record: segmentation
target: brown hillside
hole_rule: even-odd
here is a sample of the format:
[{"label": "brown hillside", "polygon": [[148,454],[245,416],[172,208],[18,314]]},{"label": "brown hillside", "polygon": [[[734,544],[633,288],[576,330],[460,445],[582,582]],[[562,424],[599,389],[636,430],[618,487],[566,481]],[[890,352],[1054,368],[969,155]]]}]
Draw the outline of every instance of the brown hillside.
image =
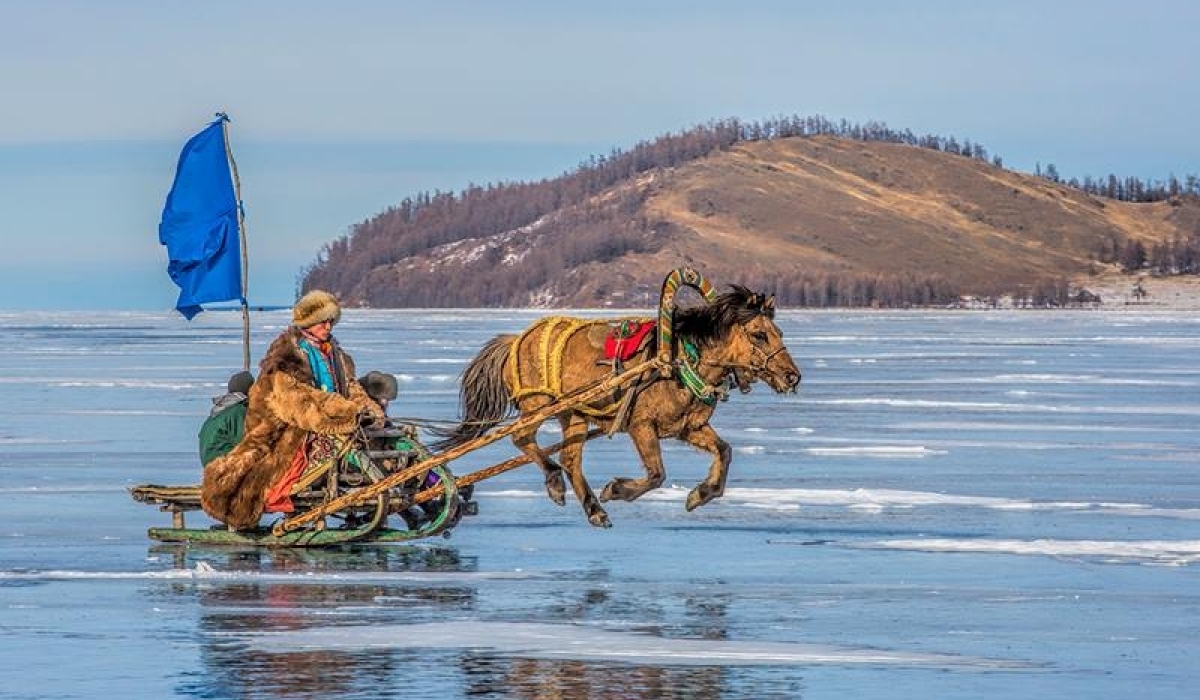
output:
[{"label": "brown hillside", "polygon": [[1103,242],[1129,237],[1149,241],[1164,239],[1179,231],[1181,212],[1169,203],[1134,204],[1101,199],[1043,179],[1014,173],[974,159],[899,144],[858,142],[831,136],[741,143],[729,151],[679,168],[647,202],[647,210],[692,232],[684,249],[701,260],[712,258],[740,270],[780,270],[937,275],[972,293],[1010,290],[1040,278],[1083,276]]},{"label": "brown hillside", "polygon": [[[673,168],[657,168],[628,179],[579,205],[558,209],[532,223],[494,235],[452,242],[362,271],[351,288],[337,289],[349,302],[373,306],[423,305],[470,306],[455,300],[455,291],[513,266],[531,265],[519,278],[536,282],[534,289],[506,295],[514,278],[496,277],[492,305],[579,307],[642,305],[654,302],[663,274],[682,264],[694,265],[719,285],[736,282],[763,289],[798,276],[927,277],[943,280],[958,293],[983,295],[1013,292],[1047,280],[1070,279],[1079,284],[1098,268],[1096,253],[1107,245],[1132,239],[1152,243],[1200,234],[1200,206],[1194,197],[1138,204],[1105,199],[1038,177],[1011,172],[980,159],[902,144],[816,136],[741,142]],[[586,252],[557,267],[531,263],[547,250],[582,247]],[[622,248],[611,255],[603,254],[605,236],[621,237]],[[415,296],[417,286],[437,295]]]}]

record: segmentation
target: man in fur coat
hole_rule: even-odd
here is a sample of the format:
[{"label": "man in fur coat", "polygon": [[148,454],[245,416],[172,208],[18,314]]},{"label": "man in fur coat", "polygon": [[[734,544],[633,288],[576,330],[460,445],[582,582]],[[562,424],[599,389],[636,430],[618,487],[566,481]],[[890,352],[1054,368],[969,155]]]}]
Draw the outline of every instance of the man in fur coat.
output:
[{"label": "man in fur coat", "polygon": [[207,514],[236,530],[255,528],[264,512],[293,512],[289,490],[305,469],[312,440],[323,435],[350,435],[364,422],[382,425],[386,416],[356,381],[354,362],[332,337],[332,327],[342,315],[337,299],[327,291],[315,290],[304,295],[293,308],[293,323],[271,343],[260,365],[259,377],[250,389],[243,440],[230,452],[210,462],[204,470],[200,503]]}]

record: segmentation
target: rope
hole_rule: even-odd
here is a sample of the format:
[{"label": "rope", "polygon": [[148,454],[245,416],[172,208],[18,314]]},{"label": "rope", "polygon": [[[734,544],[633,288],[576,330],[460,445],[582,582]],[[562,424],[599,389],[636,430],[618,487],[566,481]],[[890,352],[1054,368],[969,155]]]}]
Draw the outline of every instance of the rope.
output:
[{"label": "rope", "polygon": [[[562,362],[566,344],[581,329],[596,322],[567,317],[552,317],[542,321],[526,331],[511,345],[505,368],[510,380],[510,393],[514,402],[532,395],[560,396],[562,391]],[[542,370],[540,378],[541,384],[522,387],[518,360],[521,344],[534,333],[538,334],[536,338],[538,349],[537,361]]]},{"label": "rope", "polygon": [[[544,395],[554,399],[562,398],[563,372],[563,362],[566,345],[577,333],[591,326],[601,325],[606,322],[568,317],[552,317],[531,327],[511,345],[504,369],[509,378],[511,399],[514,403],[533,395]],[[540,334],[537,338],[539,354],[536,359],[541,368],[540,385],[521,386],[518,358],[522,341],[535,332]],[[619,405],[611,402],[603,408],[594,408],[587,406],[574,406],[575,410],[592,417],[607,418],[615,416]]]},{"label": "rope", "polygon": [[429,419],[405,416],[391,416],[391,421],[396,424],[404,424],[425,427],[445,427],[452,428],[460,424],[456,421]]}]

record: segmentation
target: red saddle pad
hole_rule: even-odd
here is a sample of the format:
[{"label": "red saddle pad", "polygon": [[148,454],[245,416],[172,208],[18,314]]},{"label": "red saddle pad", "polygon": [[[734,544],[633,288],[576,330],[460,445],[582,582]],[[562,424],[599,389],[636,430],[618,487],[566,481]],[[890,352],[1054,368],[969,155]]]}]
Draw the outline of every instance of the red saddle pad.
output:
[{"label": "red saddle pad", "polygon": [[638,323],[624,322],[616,328],[605,338],[604,349],[604,355],[606,359],[616,358],[623,361],[629,359],[639,350],[650,331],[658,325],[653,321]]}]

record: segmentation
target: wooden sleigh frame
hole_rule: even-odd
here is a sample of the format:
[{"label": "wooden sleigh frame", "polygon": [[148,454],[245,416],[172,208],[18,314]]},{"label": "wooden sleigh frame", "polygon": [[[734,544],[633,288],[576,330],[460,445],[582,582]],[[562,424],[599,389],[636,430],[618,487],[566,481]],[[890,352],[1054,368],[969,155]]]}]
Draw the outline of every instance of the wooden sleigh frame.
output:
[{"label": "wooden sleigh frame", "polygon": [[[132,487],[130,493],[134,500],[157,506],[172,515],[172,527],[149,528],[148,536],[156,541],[263,546],[323,546],[362,541],[401,542],[448,533],[461,517],[477,512],[476,504],[460,498],[455,479],[447,468],[430,469],[438,478],[435,486],[422,489],[423,479],[397,485],[368,502],[356,502],[330,513],[311,527],[278,536],[269,528],[235,531],[219,525],[204,529],[187,528],[186,513],[201,510],[200,486],[164,486],[151,484]],[[379,431],[365,431],[357,442],[315,474],[306,475],[291,496],[297,513],[305,513],[364,485],[379,481],[390,471],[402,470],[428,456],[428,451],[414,438],[412,429],[389,428]],[[387,526],[387,515],[404,513],[415,506],[432,503],[435,507],[425,509],[425,522],[411,529],[395,529]],[[388,440],[395,441],[388,449],[376,450],[364,447]]]}]

